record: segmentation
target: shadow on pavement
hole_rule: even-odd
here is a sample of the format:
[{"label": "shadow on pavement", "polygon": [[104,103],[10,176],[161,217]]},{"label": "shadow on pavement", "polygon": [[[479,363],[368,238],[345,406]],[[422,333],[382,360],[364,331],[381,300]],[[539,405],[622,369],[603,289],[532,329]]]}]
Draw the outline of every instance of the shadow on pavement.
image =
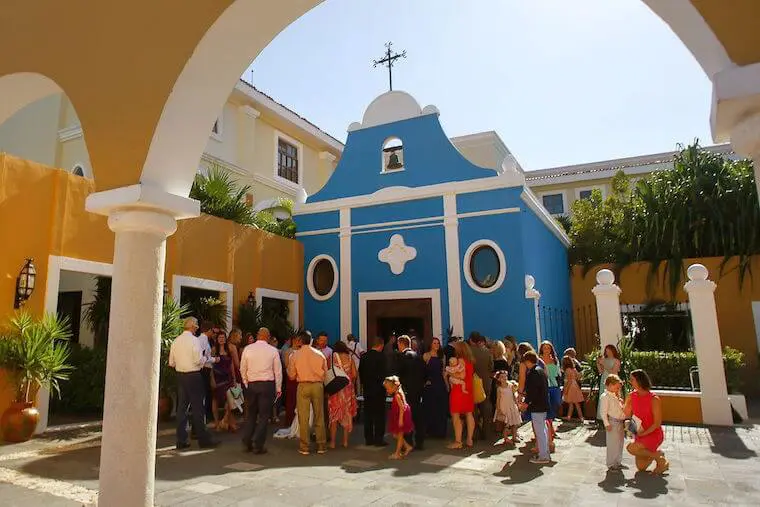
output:
[{"label": "shadow on pavement", "polygon": [[712,452],[730,459],[743,459],[756,458],[758,453],[748,448],[738,434],[736,428],[730,428],[708,427],[713,443],[711,447]]}]

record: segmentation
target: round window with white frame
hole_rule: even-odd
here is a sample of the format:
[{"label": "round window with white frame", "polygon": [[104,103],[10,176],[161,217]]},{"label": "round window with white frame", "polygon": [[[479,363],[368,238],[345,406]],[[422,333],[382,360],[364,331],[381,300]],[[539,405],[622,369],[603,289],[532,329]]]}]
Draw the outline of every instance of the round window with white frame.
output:
[{"label": "round window with white frame", "polygon": [[402,141],[396,137],[392,137],[384,141],[382,153],[382,173],[389,173],[404,170],[404,153]]},{"label": "round window with white frame", "polygon": [[463,263],[465,279],[470,287],[477,292],[490,293],[500,288],[505,279],[507,270],[506,260],[503,251],[493,240],[477,240],[469,246],[465,254]]},{"label": "round window with white frame", "polygon": [[338,271],[336,262],[330,255],[322,254],[314,257],[309,264],[307,271],[307,286],[310,294],[316,301],[325,301],[331,298],[336,292],[338,285]]}]

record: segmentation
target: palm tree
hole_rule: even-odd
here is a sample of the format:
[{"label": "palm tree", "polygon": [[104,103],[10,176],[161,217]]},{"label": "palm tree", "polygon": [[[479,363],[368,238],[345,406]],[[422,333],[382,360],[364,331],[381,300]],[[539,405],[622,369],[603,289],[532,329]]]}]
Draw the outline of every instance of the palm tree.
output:
[{"label": "palm tree", "polygon": [[252,188],[248,185],[240,186],[230,175],[227,171],[217,164],[212,164],[209,168],[207,174],[198,173],[194,181],[190,193],[190,197],[200,201],[202,213],[230,220],[243,225],[254,225],[254,212],[246,202],[246,197]]}]

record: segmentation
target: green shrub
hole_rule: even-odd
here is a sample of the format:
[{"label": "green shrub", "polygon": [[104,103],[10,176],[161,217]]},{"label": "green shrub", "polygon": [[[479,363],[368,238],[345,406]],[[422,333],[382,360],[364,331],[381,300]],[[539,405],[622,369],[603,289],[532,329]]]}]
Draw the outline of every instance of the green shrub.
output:
[{"label": "green shrub", "polygon": [[106,347],[91,348],[83,347],[77,344],[72,344],[69,362],[76,368],[71,373],[68,382],[62,384],[60,389],[61,393],[60,399],[51,399],[51,411],[56,413],[73,414],[98,414],[102,413],[104,401],[106,362]]},{"label": "green shrub", "polygon": [[[690,352],[631,351],[631,368],[637,368],[642,369],[648,373],[654,385],[660,388],[691,388],[689,369],[697,364],[696,353]],[[740,371],[744,366],[744,353],[726,346],[723,351],[723,355],[727,384],[729,392],[740,392],[742,384]]]}]

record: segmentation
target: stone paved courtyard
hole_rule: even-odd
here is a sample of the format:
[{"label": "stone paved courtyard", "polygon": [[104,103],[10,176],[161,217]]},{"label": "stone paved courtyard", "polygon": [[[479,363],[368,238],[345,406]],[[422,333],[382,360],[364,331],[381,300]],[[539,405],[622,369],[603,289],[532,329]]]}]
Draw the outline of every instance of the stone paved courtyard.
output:
[{"label": "stone paved courtyard", "polygon": [[[591,426],[562,423],[553,465],[541,467],[530,464],[526,448],[512,449],[482,443],[468,451],[448,451],[442,441],[430,441],[425,452],[414,452],[404,462],[388,461],[389,450],[359,446],[332,451],[325,455],[299,456],[296,441],[268,441],[269,453],[260,457],[242,452],[237,435],[222,436],[222,447],[204,452],[196,448],[178,454],[173,448],[173,430],[163,427],[159,433],[156,480],[156,504],[192,506],[344,506],[365,505],[390,506],[427,505],[641,505],[760,505],[760,425],[729,429],[679,426],[667,426],[664,450],[671,461],[670,473],[662,478],[634,472],[631,458],[624,457],[628,469],[620,473],[608,473],[604,464],[604,436]],[[81,506],[95,503],[98,484],[99,436],[98,428],[84,428],[46,436],[24,444],[0,446],[0,506]],[[362,429],[358,426],[353,441],[360,442]],[[521,435],[528,436],[529,426],[522,426]]]}]

